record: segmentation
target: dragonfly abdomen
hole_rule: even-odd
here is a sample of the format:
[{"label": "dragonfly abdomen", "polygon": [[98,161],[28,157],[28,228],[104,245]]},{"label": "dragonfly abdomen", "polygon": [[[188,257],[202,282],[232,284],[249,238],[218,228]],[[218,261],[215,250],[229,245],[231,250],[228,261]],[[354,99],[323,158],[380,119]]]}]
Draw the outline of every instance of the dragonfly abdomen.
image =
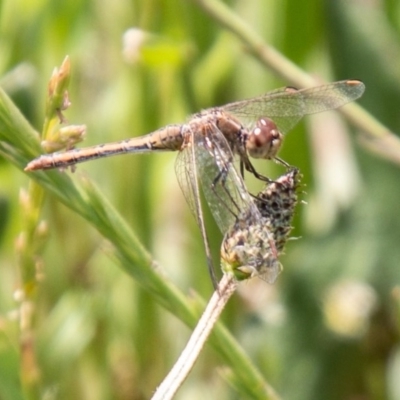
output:
[{"label": "dragonfly abdomen", "polygon": [[85,148],[78,148],[66,151],[43,155],[32,161],[26,166],[25,171],[29,171],[41,169],[61,168],[66,167],[91,160],[119,154],[130,153],[145,153],[153,151],[177,151],[182,147],[183,137],[180,125],[169,125],[150,134],[140,137],[128,139],[117,142],[107,143]]}]

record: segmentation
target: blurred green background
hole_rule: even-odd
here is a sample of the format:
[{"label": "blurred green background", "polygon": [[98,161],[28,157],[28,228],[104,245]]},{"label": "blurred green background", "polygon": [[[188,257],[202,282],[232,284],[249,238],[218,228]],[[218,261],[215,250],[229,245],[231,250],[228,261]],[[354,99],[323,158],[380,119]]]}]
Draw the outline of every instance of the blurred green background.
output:
[{"label": "blurred green background", "polygon": [[[288,135],[280,157],[300,168],[304,175],[302,198],[308,205],[299,204],[293,235],[302,239],[290,242],[282,259],[284,270],[273,287],[258,279],[242,284],[222,316],[225,323],[269,383],[283,399],[400,399],[400,354],[399,343],[400,309],[400,185],[398,166],[375,156],[357,143],[357,131],[335,113],[326,113],[307,119]],[[85,146],[146,134],[166,124],[180,122],[198,110],[253,96],[288,84],[250,55],[235,36],[225,31],[193,1],[177,0],[54,1],[4,0],[0,4],[0,84],[39,133],[43,123],[47,86],[52,70],[69,54],[72,66],[70,90],[71,107],[65,114],[69,123],[88,124]],[[40,261],[41,275],[35,306],[34,343],[40,375],[39,399],[147,399],[166,375],[190,336],[190,329],[154,301],[152,296],[120,269],[109,244],[88,223],[49,195],[42,210],[42,218],[47,221],[49,233]],[[333,0],[303,2],[296,0],[245,0],[228,2],[229,6],[271,45],[312,75],[326,81],[356,78],[365,82],[367,91],[359,103],[395,133],[400,131],[400,2],[392,0],[378,2]],[[186,294],[196,291],[207,299],[212,292],[199,231],[181,193],[174,172],[175,153],[140,156],[123,156],[81,164],[71,178],[92,180],[128,222],[168,278]],[[18,317],[19,257],[16,243],[24,218],[19,198],[21,188],[28,188],[29,177],[0,157],[0,400],[29,398],[21,381],[20,338]],[[244,399],[221,375],[222,361],[212,349],[206,348],[176,399]],[[217,261],[221,237],[211,217],[206,216]],[[281,166],[261,161],[256,168],[271,177],[284,173]],[[138,32],[130,29],[137,28],[147,33],[144,45],[137,47]],[[247,181],[252,190],[258,190],[257,182]]]}]

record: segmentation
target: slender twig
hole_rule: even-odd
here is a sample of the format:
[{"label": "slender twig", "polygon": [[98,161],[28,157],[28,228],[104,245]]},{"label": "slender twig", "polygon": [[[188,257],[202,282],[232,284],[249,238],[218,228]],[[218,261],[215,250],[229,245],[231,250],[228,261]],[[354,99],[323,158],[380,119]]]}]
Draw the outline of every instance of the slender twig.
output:
[{"label": "slender twig", "polygon": [[151,400],[165,400],[172,399],[176,392],[185,380],[197,360],[204,345],[219,317],[226,305],[229,299],[235,291],[237,286],[237,282],[233,276],[225,274],[221,280],[216,291],[215,291],[188,342],[174,366],[161,384],[157,389]]},{"label": "slender twig", "polygon": [[[239,16],[234,13],[230,8],[218,0],[192,0],[197,4],[221,25],[230,31],[244,43],[249,51],[263,64],[285,80],[298,87],[306,87],[321,84],[321,81],[308,74],[295,64],[285,57],[274,48],[266,43],[258,33]],[[400,165],[400,141],[398,137],[386,127],[378,121],[361,107],[355,104],[350,104],[340,110],[346,118],[363,131],[359,142],[369,149],[382,157]]]},{"label": "slender twig", "polygon": [[316,80],[280,53],[274,48],[266,43],[260,35],[238,15],[227,6],[220,1],[216,0],[192,0],[196,3],[221,25],[238,37],[246,46],[249,51],[260,61],[285,80],[296,86],[310,86],[315,85]]}]

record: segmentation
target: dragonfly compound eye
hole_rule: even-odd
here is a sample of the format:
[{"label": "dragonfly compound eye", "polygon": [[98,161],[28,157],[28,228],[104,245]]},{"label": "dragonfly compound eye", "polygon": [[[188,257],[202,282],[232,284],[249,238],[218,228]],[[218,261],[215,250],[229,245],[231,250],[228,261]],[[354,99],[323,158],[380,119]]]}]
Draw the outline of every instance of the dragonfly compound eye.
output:
[{"label": "dragonfly compound eye", "polygon": [[283,137],[276,125],[271,119],[267,118],[258,119],[254,128],[249,134],[246,143],[246,148],[250,156],[254,158],[270,159],[275,157],[281,146],[283,139]]}]

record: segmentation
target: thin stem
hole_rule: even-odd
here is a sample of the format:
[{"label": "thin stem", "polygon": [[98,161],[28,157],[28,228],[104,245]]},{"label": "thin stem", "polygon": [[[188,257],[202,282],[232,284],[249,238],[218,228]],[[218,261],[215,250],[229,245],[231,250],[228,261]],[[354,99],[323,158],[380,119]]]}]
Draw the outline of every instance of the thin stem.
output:
[{"label": "thin stem", "polygon": [[221,280],[216,291],[215,291],[188,342],[174,366],[159,387],[152,398],[152,400],[165,400],[172,399],[179,388],[183,383],[196,362],[203,347],[212,330],[229,299],[235,291],[237,287],[237,282],[233,276],[225,274]]},{"label": "thin stem", "polygon": [[241,41],[245,43],[249,51],[258,59],[284,79],[293,84],[299,86],[310,86],[315,85],[316,80],[280,53],[274,48],[265,43],[260,35],[253,30],[241,17],[234,13],[231,9],[221,2],[216,0],[192,0],[197,4],[221,25],[238,37]]}]

